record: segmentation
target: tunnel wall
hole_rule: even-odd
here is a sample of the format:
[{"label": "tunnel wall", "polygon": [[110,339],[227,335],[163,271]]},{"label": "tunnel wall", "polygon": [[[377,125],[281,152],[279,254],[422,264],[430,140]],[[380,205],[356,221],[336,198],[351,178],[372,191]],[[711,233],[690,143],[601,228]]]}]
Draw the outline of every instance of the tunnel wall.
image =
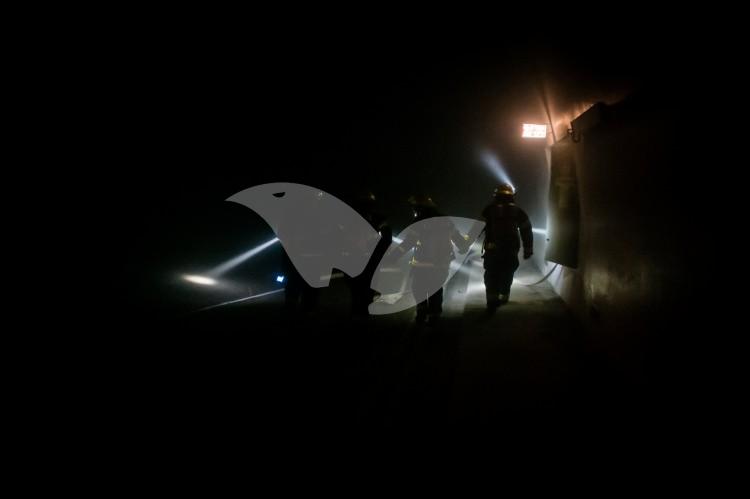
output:
[{"label": "tunnel wall", "polygon": [[[688,196],[689,184],[680,171],[684,150],[676,132],[680,126],[677,116],[658,95],[641,93],[633,95],[614,105],[598,104],[571,122],[572,134],[553,147],[551,169],[556,169],[554,148],[572,148],[578,185],[580,217],[577,268],[562,265],[550,278],[553,287],[583,323],[594,344],[632,377],[649,377],[655,368],[653,359],[663,355],[670,336],[685,317],[681,310],[694,294],[695,270],[690,263],[696,261],[688,235],[696,234],[688,208],[695,205]],[[556,230],[551,226],[549,235],[554,236]]]}]

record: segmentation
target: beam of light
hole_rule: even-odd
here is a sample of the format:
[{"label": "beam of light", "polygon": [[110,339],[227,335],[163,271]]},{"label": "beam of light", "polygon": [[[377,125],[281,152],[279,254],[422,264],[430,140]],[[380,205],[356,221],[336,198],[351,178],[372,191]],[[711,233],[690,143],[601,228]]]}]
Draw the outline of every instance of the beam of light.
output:
[{"label": "beam of light", "polygon": [[225,302],[213,305],[196,310],[195,312],[200,312],[228,305],[242,302],[282,292],[285,290],[283,289],[275,290],[247,297],[235,300]]},{"label": "beam of light", "polygon": [[515,186],[495,155],[488,151],[485,150],[481,152],[481,158],[482,162],[490,171],[494,176],[497,179],[501,182],[509,184],[515,190]]},{"label": "beam of light", "polygon": [[546,125],[530,124],[523,124],[523,131],[522,136],[523,138],[542,139],[546,138],[547,127]]},{"label": "beam of light", "polygon": [[219,265],[210,271],[209,275],[216,277],[218,277],[241,264],[251,258],[268,248],[280,240],[276,237],[268,241],[241,254]]},{"label": "beam of light", "polygon": [[183,275],[183,279],[187,281],[195,284],[212,286],[216,284],[217,282],[215,279],[208,277],[196,275]]},{"label": "beam of light", "polygon": [[545,229],[533,228],[532,231],[537,234],[546,235],[547,235],[547,231]]}]

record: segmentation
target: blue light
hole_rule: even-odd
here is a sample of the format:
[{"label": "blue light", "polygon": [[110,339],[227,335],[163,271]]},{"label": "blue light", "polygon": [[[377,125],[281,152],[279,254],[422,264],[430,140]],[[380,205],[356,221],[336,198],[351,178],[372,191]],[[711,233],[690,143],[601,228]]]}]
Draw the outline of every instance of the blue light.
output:
[{"label": "blue light", "polygon": [[276,277],[276,282],[281,283],[283,283],[285,278],[283,275],[279,275],[277,276]]}]

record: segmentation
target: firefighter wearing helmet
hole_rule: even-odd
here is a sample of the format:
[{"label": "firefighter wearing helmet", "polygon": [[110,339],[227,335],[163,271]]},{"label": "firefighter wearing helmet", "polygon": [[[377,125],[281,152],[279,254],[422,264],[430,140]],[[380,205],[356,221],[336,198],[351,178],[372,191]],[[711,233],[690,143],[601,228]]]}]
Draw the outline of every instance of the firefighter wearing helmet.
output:
[{"label": "firefighter wearing helmet", "polygon": [[530,258],[533,253],[533,238],[532,227],[527,214],[515,204],[515,189],[510,185],[505,183],[498,186],[494,191],[493,201],[481,212],[485,221],[484,262],[484,278],[488,311],[493,312],[501,305],[508,302],[514,274],[519,266],[518,254],[522,243],[524,260]]}]

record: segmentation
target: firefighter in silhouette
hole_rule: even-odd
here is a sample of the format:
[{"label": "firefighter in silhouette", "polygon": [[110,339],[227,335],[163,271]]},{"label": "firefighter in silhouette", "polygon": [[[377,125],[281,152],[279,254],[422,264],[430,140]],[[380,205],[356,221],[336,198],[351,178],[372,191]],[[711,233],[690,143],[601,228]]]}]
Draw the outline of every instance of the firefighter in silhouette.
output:
[{"label": "firefighter in silhouette", "polygon": [[[377,267],[392,241],[392,230],[383,215],[378,212],[376,195],[369,191],[363,191],[356,195],[350,204],[379,234],[380,238],[371,255],[363,272],[357,276],[349,278],[348,282],[351,295],[352,311],[353,316],[359,318],[369,317],[368,307],[377,294],[371,287],[371,282]],[[354,246],[359,247],[366,252],[368,247],[366,240],[357,240]]]},{"label": "firefighter in silhouette", "polygon": [[[460,233],[448,218],[439,218],[432,223],[424,225],[420,224],[419,229],[412,229],[407,232],[402,243],[394,249],[396,253],[404,254],[413,248],[414,254],[410,261],[411,269],[410,273],[412,281],[411,288],[417,305],[416,322],[421,325],[426,322],[431,325],[435,324],[442,312],[443,291],[442,287],[449,274],[450,265],[454,258],[453,243],[457,246],[461,254],[469,250],[468,238]],[[412,209],[415,223],[437,217],[443,217],[432,199],[425,195],[418,195],[408,198]],[[430,290],[438,290],[431,294]]]},{"label": "firefighter in silhouette", "polygon": [[515,189],[507,184],[502,184],[495,189],[493,202],[483,209],[482,216],[486,221],[483,259],[484,257],[484,278],[488,311],[492,312],[501,305],[508,302],[513,276],[519,265],[518,255],[522,241],[523,247],[523,259],[529,259],[533,253],[533,238],[532,227],[526,213],[514,203]]}]

